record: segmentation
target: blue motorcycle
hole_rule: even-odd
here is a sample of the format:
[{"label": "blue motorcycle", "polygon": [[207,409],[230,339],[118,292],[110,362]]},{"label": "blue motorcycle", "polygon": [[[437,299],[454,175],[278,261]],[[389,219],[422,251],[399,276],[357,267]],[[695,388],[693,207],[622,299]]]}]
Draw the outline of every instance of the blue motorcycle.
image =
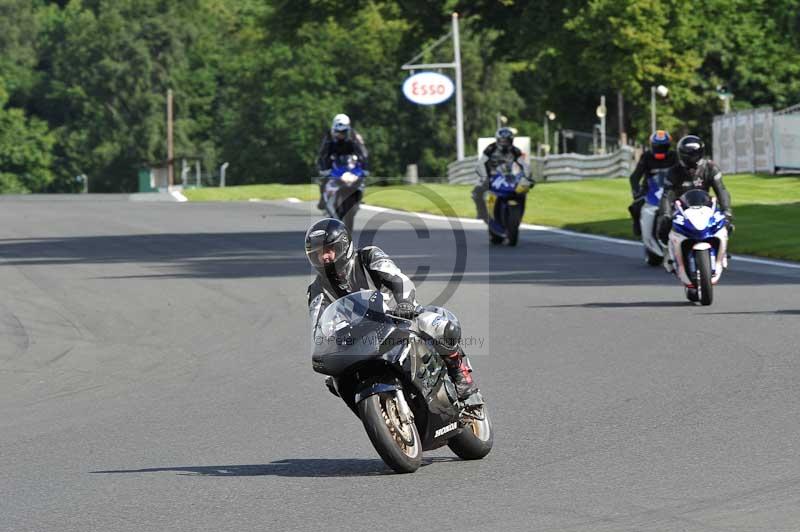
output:
[{"label": "blue motorcycle", "polygon": [[352,231],[355,216],[364,193],[366,172],[362,164],[355,155],[348,155],[334,158],[329,178],[323,192],[323,198],[327,214],[332,218],[339,219],[347,226],[348,230]]},{"label": "blue motorcycle", "polygon": [[713,285],[717,284],[727,264],[728,231],[726,218],[717,205],[716,199],[712,199],[708,193],[703,190],[695,189],[685,193],[675,203],[675,210],[672,220],[672,227],[669,237],[669,251],[670,257],[675,266],[675,273],[685,286],[687,299],[692,302],[699,302],[703,305],[711,305],[713,298]]},{"label": "blue motorcycle", "polygon": [[509,165],[499,166],[496,174],[490,183],[490,189],[485,194],[485,200],[489,216],[488,225],[491,244],[499,244],[506,240],[510,246],[516,246],[518,241],[519,229],[524,213],[527,194],[534,185],[533,181],[525,177],[525,171],[514,173]]}]

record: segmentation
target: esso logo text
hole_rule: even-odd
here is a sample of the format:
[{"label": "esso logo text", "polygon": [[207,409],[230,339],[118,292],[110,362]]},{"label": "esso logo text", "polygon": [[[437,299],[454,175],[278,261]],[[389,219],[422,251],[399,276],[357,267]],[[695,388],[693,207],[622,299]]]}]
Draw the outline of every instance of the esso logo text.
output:
[{"label": "esso logo text", "polygon": [[441,103],[449,99],[452,95],[454,91],[454,85],[450,78],[444,75],[434,72],[422,72],[407,78],[403,84],[403,93],[408,100],[421,105],[433,105]]}]

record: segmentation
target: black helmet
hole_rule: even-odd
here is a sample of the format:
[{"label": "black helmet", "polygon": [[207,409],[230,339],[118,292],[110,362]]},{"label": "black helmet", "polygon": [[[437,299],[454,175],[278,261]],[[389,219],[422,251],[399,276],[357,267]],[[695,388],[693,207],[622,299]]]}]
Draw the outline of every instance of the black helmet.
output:
[{"label": "black helmet", "polygon": [[495,135],[496,143],[499,148],[506,149],[510,148],[513,144],[514,138],[514,134],[512,130],[508,127],[502,127],[497,130]]},{"label": "black helmet", "polygon": [[680,139],[677,146],[678,159],[680,164],[687,169],[692,169],[696,168],[699,162],[704,157],[704,142],[697,136],[691,134]]},{"label": "black helmet", "polygon": [[308,230],[305,236],[305,252],[310,263],[318,273],[325,276],[332,281],[336,279],[340,280],[345,279],[352,267],[354,254],[353,244],[349,231],[343,222],[335,219],[327,218],[314,223]]}]

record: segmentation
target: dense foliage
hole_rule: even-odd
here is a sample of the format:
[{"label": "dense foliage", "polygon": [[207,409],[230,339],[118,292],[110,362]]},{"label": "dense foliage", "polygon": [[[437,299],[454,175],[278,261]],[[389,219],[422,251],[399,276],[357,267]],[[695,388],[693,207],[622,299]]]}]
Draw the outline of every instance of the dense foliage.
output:
[{"label": "dense foliage", "polygon": [[[174,90],[176,154],[200,157],[207,170],[229,160],[228,183],[306,181],[313,172],[314,157],[321,137],[334,113],[348,112],[368,143],[375,175],[400,175],[409,163],[419,164],[421,175],[441,175],[455,154],[454,104],[422,107],[406,102],[399,89],[406,74],[398,67],[450,30],[450,12],[460,11],[467,152],[472,154],[477,136],[491,136],[500,112],[522,133],[539,139],[545,109],[558,114],[552,126],[591,131],[600,94],[608,96],[610,134],[617,134],[617,92],[625,98],[625,127],[630,137],[643,142],[648,132],[650,86],[667,84],[670,96],[659,103],[660,124],[675,130],[709,134],[711,117],[722,109],[715,87],[725,85],[734,95],[733,108],[768,105],[778,108],[800,102],[800,0],[583,0],[472,0],[468,1],[376,0],[0,0],[0,191],[74,191],[81,187],[74,177],[85,173],[93,191],[133,191],[139,165],[165,160],[165,93]],[[451,61],[452,49],[446,43],[424,59],[439,62]]]}]

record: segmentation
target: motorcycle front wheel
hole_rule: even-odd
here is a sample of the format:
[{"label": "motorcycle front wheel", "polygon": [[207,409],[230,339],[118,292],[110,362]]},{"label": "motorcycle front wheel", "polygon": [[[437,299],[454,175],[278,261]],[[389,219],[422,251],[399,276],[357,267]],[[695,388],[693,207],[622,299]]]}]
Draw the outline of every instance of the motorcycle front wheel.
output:
[{"label": "motorcycle front wheel", "polygon": [[522,218],[522,207],[519,205],[513,205],[508,207],[506,219],[506,224],[508,235],[508,242],[509,246],[516,246],[518,242],[519,232],[519,228]]},{"label": "motorcycle front wheel", "polygon": [[386,464],[397,473],[410,473],[415,471],[420,467],[422,459],[422,447],[417,428],[413,421],[408,422],[401,419],[396,397],[393,393],[382,393],[367,397],[358,404],[358,412],[371,443]]},{"label": "motorcycle front wheel", "polygon": [[696,275],[697,277],[695,283],[698,289],[700,305],[706,306],[711,305],[713,298],[713,290],[711,268],[711,262],[709,250],[705,249],[695,251]]},{"label": "motorcycle front wheel", "polygon": [[338,217],[345,225],[352,234],[354,224],[354,219],[359,207],[359,194],[354,192],[342,200],[342,202],[338,210]]},{"label": "motorcycle front wheel", "polygon": [[493,430],[486,406],[483,405],[478,408],[469,410],[464,417],[467,422],[462,432],[448,441],[449,448],[459,457],[466,460],[475,460],[484,458],[491,451],[493,444]]}]

